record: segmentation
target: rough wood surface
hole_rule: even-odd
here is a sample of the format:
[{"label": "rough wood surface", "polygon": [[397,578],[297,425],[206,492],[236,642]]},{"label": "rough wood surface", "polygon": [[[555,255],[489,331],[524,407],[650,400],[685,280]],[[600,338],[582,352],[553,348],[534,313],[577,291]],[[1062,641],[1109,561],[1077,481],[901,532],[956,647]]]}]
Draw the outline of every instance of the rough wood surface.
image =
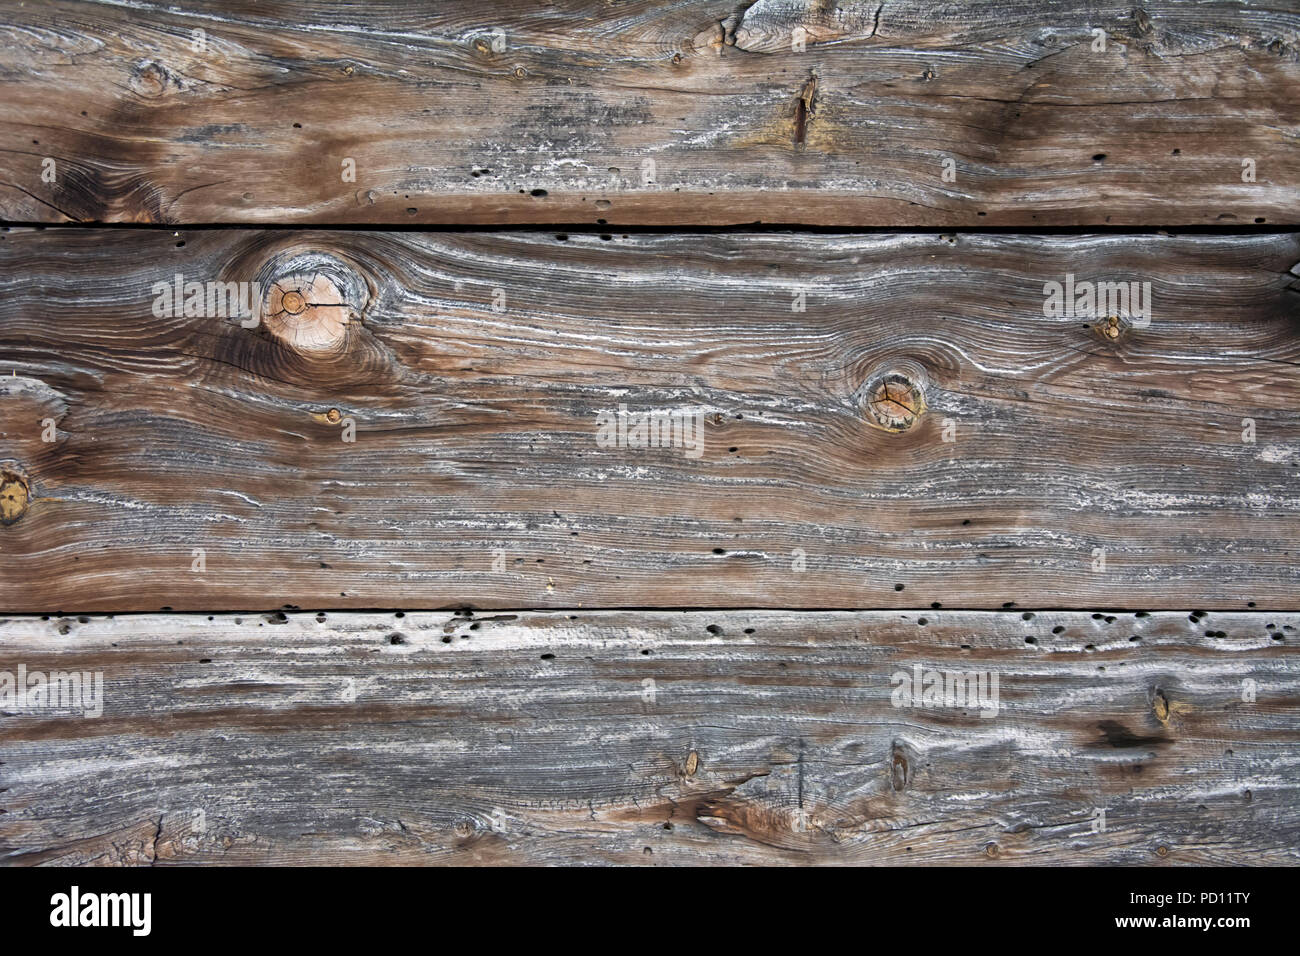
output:
[{"label": "rough wood surface", "polygon": [[[103,716],[85,719],[30,711],[0,713],[0,862],[9,864],[236,863],[940,863],[1291,864],[1300,863],[1300,662],[1296,614],[924,612],[865,613],[709,612],[434,613],[11,619],[0,623],[0,670],[103,672]],[[894,692],[913,667],[998,674],[998,708],[990,718],[969,707],[896,708]]]},{"label": "rough wood surface", "polygon": [[174,5],[136,1],[7,3],[0,7],[0,217],[13,221],[92,220],[169,223],[631,223],[684,224],[765,222],[886,226],[1295,223],[1300,182],[1300,14],[1291,0],[1253,3],[1157,0],[1140,4],[1042,0],[956,4],[917,0],[677,0],[421,3],[410,0],[363,4],[200,2]]},{"label": "rough wood surface", "polygon": [[[1299,608],[1300,442],[1296,276],[1300,236],[626,236],[207,231],[13,230],[0,237],[0,456],[6,524],[0,525],[0,589],[9,612],[464,607],[916,607],[1108,607]],[[179,273],[191,280],[262,281],[273,303],[300,287],[317,301],[293,315],[283,306],[254,329],[235,318],[155,317],[152,285]],[[1044,286],[1067,276],[1152,282],[1150,324],[1044,317]],[[599,417],[620,407],[701,413],[702,449],[601,447]]]}]

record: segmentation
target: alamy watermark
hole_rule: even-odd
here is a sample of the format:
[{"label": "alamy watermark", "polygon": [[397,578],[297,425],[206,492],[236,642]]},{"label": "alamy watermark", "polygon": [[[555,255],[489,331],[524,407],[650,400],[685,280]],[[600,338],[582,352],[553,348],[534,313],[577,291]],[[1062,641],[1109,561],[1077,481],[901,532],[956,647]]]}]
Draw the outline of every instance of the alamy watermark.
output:
[{"label": "alamy watermark", "polygon": [[154,283],[151,289],[153,295],[152,314],[158,318],[202,317],[209,318],[240,318],[242,327],[253,328],[259,324],[263,306],[263,288],[259,282],[188,281],[178,272],[172,282],[161,281]]},{"label": "alamy watermark", "polygon": [[1064,283],[1049,280],[1043,287],[1044,296],[1043,315],[1049,318],[1065,318],[1074,317],[1100,319],[1116,316],[1128,319],[1134,328],[1145,328],[1150,325],[1152,301],[1151,283],[1138,281],[1094,282],[1087,280],[1076,281],[1074,273],[1066,274]]},{"label": "alamy watermark", "polygon": [[55,893],[50,900],[51,910],[49,921],[51,926],[59,928],[100,927],[128,927],[136,937],[149,936],[151,931],[151,892],[109,893],[81,892],[79,886],[73,885],[67,893]]},{"label": "alamy watermark", "polygon": [[655,448],[681,448],[686,458],[697,459],[702,456],[704,448],[704,411],[700,409],[658,409],[639,412],[629,410],[625,404],[620,404],[617,410],[600,410],[596,417],[598,447],[638,449]]},{"label": "alamy watermark", "polygon": [[81,712],[84,717],[100,717],[103,712],[103,672],[29,671],[25,664],[19,664],[16,672],[0,671],[0,710],[16,712],[49,710]]},{"label": "alamy watermark", "polygon": [[929,669],[917,662],[910,674],[906,671],[897,671],[890,677],[894,688],[891,694],[891,703],[896,708],[977,708],[982,718],[991,719],[997,716],[999,708],[999,678],[996,672],[970,672]]}]

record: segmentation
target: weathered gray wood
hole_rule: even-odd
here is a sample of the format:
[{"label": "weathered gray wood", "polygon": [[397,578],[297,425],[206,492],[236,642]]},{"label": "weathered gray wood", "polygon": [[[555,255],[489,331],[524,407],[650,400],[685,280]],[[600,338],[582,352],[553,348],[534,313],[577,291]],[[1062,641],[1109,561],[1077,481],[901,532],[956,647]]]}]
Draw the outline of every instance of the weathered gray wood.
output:
[{"label": "weathered gray wood", "polygon": [[1292,0],[1244,4],[1223,0],[1154,0],[1140,4],[1044,0],[956,4],[919,0],[729,0],[428,3],[244,3],[64,2],[5,4],[0,11],[0,218],[22,221],[313,223],[798,223],[905,226],[1296,222],[1300,166],[1300,17]]},{"label": "weathered gray wood", "polygon": [[[990,612],[924,611],[866,613],[700,612],[313,614],[11,619],[0,623],[0,670],[103,672],[103,713],[98,719],[22,710],[0,714],[0,862],[9,864],[154,863],[941,863],[1296,864],[1300,859],[1300,664],[1297,614]],[[895,708],[893,674],[928,669],[998,674],[998,708],[986,719],[974,708]]]},{"label": "weathered gray wood", "polygon": [[[352,607],[916,607],[1172,607],[1297,609],[1300,523],[1300,344],[1295,317],[1300,236],[643,236],[324,233],[13,230],[0,239],[0,455],[8,524],[0,526],[0,591],[10,612]],[[235,318],[155,317],[152,284],[187,279],[273,282],[316,272],[318,303],[295,318],[282,310],[251,330]],[[1152,282],[1150,326],[1043,315],[1043,287],[1065,277]],[[704,449],[600,447],[599,415],[620,407],[701,412]],[[901,407],[884,394],[893,368],[921,387],[924,410],[911,429],[888,431]]]}]

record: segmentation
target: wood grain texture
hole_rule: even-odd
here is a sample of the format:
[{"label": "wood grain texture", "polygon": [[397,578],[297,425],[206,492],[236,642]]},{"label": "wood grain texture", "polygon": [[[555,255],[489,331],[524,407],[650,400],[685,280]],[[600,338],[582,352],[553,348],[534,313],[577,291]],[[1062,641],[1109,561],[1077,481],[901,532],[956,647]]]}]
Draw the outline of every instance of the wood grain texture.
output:
[{"label": "wood grain texture", "polygon": [[[103,714],[96,719],[29,711],[0,713],[0,861],[7,864],[260,863],[541,863],[1296,864],[1300,858],[1300,662],[1296,614],[1119,614],[926,611],[863,613],[709,612],[437,613],[10,619],[0,623],[0,670],[103,671]],[[999,708],[987,719],[972,708],[895,707],[896,673],[930,669],[997,673]]]},{"label": "wood grain texture", "polygon": [[[179,223],[499,223],[728,224],[753,222],[891,226],[1296,223],[1300,169],[1300,14],[1292,0],[1251,3],[1160,0],[1140,4],[1037,0],[989,3],[665,0],[530,2],[504,0],[430,5],[404,0],[366,4],[207,2],[172,4],[126,1],[7,3],[0,7],[0,219],[31,222],[88,221]],[[1243,160],[1254,161],[1254,181],[1243,180]]]},{"label": "wood grain texture", "polygon": [[[11,523],[0,525],[0,589],[9,612],[319,608],[580,607],[1000,607],[1297,608],[1300,448],[1296,274],[1300,236],[1166,237],[651,235],[628,237],[402,233],[89,230],[15,230],[0,235],[0,456]],[[272,316],[255,329],[234,318],[155,317],[152,285],[186,279],[265,282],[311,273],[320,312]],[[1067,275],[1152,282],[1150,325],[1043,316],[1044,284]],[[600,447],[599,415],[619,408],[685,410],[703,415],[702,449]],[[924,408],[912,428],[887,432],[870,408],[896,368],[920,387]]]}]

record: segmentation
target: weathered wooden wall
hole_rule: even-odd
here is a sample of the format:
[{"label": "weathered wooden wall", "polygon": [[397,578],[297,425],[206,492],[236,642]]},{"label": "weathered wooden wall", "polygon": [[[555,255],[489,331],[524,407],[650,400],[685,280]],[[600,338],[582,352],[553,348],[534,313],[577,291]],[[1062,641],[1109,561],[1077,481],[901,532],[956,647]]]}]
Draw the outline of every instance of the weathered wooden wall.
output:
[{"label": "weathered wooden wall", "polygon": [[[0,865],[206,863],[797,863],[1292,864],[1300,863],[1300,545],[1300,115],[1300,11],[1295,1],[1157,0],[1142,3],[759,0],[480,0],[474,3],[0,2]],[[998,676],[998,706],[895,707],[895,676],[915,669]],[[600,417],[620,409],[700,413],[702,446],[605,446]],[[1150,283],[1149,314],[1045,312],[1049,283]],[[102,674],[102,715],[3,695],[20,672]],[[257,321],[161,297],[176,282],[256,284]]]},{"label": "weathered wooden wall", "polygon": [[[0,725],[0,859],[13,863],[772,863],[1287,863],[1300,862],[1300,667],[1295,614],[1149,614],[913,612],[831,613],[751,612],[653,612],[322,614],[16,619],[0,622],[0,669],[16,658],[47,670],[103,671],[105,704],[101,718],[7,715]],[[894,674],[917,666],[999,674],[997,711],[894,707]]]},{"label": "weathered wooden wall", "polygon": [[[5,4],[0,16],[5,58],[0,84],[0,219],[176,223],[589,223],[728,224],[754,221],[884,226],[1295,223],[1300,125],[1300,12],[1290,0],[1250,4],[1164,0],[1136,4],[1046,0],[945,4],[924,0],[728,0],[423,3],[250,3],[213,0],[188,4],[69,2]],[[54,182],[41,178],[46,158],[56,162]]]}]

